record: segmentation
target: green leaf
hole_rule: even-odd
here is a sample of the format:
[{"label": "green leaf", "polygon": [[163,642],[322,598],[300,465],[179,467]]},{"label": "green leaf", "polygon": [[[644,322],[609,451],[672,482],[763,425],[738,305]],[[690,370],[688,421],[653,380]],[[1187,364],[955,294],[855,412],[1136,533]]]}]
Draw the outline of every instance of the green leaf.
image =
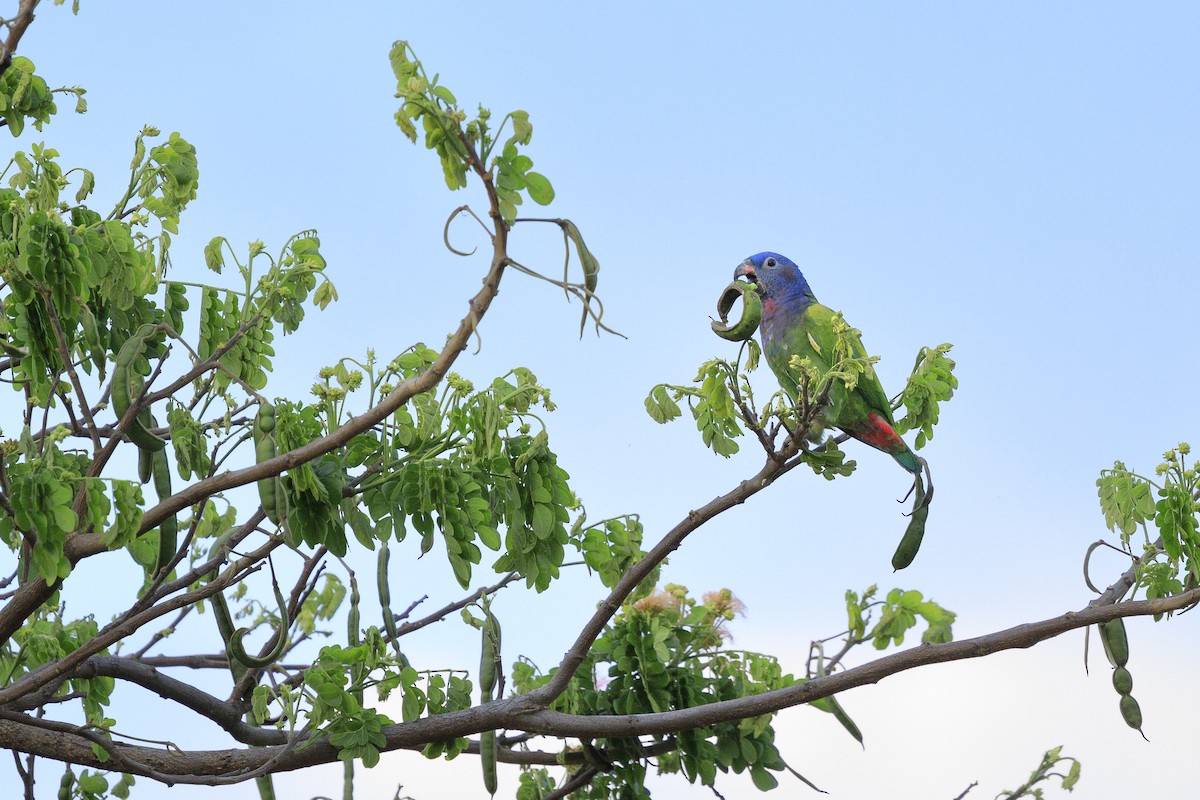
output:
[{"label": "green leaf", "polygon": [[82,203],[85,198],[93,192],[95,184],[94,174],[89,170],[82,170],[83,176],[78,190],[75,197],[77,203]]},{"label": "green leaf", "polygon": [[224,237],[217,236],[211,239],[204,249],[204,255],[206,266],[214,272],[221,273],[224,265],[223,252],[223,246],[226,241]]},{"label": "green leaf", "polygon": [[779,784],[774,775],[763,767],[756,764],[751,767],[750,772],[753,783],[760,791],[769,791],[777,788]]},{"label": "green leaf", "polygon": [[555,194],[552,186],[549,180],[539,173],[533,172],[529,172],[524,175],[526,186],[530,199],[542,206],[548,205],[553,201]]},{"label": "green leaf", "polygon": [[517,110],[510,113],[510,117],[513,127],[513,133],[506,144],[527,144],[530,142],[533,128],[529,122],[528,113],[522,110]]},{"label": "green leaf", "polygon": [[660,384],[652,389],[645,401],[645,406],[648,413],[656,422],[663,424],[679,417],[682,413],[677,403],[673,401],[669,395],[666,385]]},{"label": "green leaf", "polygon": [[1073,761],[1072,765],[1066,778],[1064,778],[1061,785],[1063,789],[1070,791],[1074,788],[1080,779],[1081,771],[1081,763],[1078,761]]},{"label": "green leaf", "polygon": [[[79,779],[80,787],[97,794],[101,794],[107,790],[107,783],[101,776],[91,776],[94,782],[88,786],[84,783],[89,780],[85,775]],[[91,745],[92,752],[101,763],[106,763],[109,759],[109,754],[106,749],[94,741]]]},{"label": "green leaf", "polygon": [[537,503],[534,508],[532,520],[532,525],[535,535],[540,539],[544,539],[550,534],[553,523],[553,514],[548,504]]}]

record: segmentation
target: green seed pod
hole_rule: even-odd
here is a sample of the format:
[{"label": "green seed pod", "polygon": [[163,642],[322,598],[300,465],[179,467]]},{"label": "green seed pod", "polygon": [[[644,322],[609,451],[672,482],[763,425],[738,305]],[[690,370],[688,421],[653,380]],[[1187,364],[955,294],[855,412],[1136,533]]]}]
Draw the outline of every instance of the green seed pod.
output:
[{"label": "green seed pod", "polygon": [[905,532],[892,558],[892,567],[897,571],[905,568],[911,564],[918,552],[922,542],[929,510],[929,505],[924,502],[926,497],[924,485],[918,482],[914,503],[914,509]]},{"label": "green seed pod", "polygon": [[483,731],[480,737],[480,752],[485,790],[493,797],[498,789],[497,770],[497,744],[495,731]]},{"label": "green seed pod", "polygon": [[[159,551],[154,574],[162,571],[174,558],[178,545],[178,522],[175,514],[169,514],[161,522],[159,528]],[[170,469],[166,451],[160,450],[152,454],[152,475],[156,493],[160,501],[170,497],[172,493]]]},{"label": "green seed pod", "polygon": [[398,632],[395,622],[395,616],[390,605],[390,581],[389,570],[390,550],[387,539],[381,541],[380,549],[377,559],[377,593],[380,604],[385,634],[388,640],[393,643],[399,653]]},{"label": "green seed pod", "polygon": [[60,780],[60,786],[57,794],[58,800],[71,800],[72,791],[75,781],[75,776],[72,770],[68,767],[65,771]]},{"label": "green seed pod", "polygon": [[[742,281],[735,281],[727,286],[719,299],[717,309],[721,322],[714,320],[711,324],[712,330],[721,337],[731,341],[742,341],[752,338],[760,323],[762,315],[762,301],[755,285]],[[742,314],[739,320],[731,326],[728,322],[728,314],[739,297],[742,301]]]},{"label": "green seed pod", "polygon": [[275,634],[274,646],[264,657],[251,656],[245,649],[242,639],[250,632],[250,628],[239,628],[228,638],[227,651],[232,666],[235,661],[246,667],[260,668],[269,666],[277,660],[286,650],[288,642],[288,633],[291,623],[289,616],[287,602],[276,582],[273,586],[276,601],[279,607],[280,622]]},{"label": "green seed pod", "polygon": [[138,472],[140,483],[145,484],[149,483],[152,478],[154,451],[139,449],[139,453]]},{"label": "green seed pod", "polygon": [[[143,352],[149,339],[157,331],[157,326],[151,323],[143,325],[127,340],[118,353],[114,364],[111,394],[113,408],[119,420],[125,416],[132,404],[133,400],[141,394],[144,381],[134,370],[137,359]],[[165,441],[150,431],[151,423],[148,409],[144,409],[130,424],[126,432],[130,440],[144,450],[157,451],[167,446]]]},{"label": "green seed pod", "polygon": [[1125,696],[1132,694],[1133,682],[1131,674],[1125,667],[1118,667],[1113,671],[1112,682],[1114,687],[1120,695]]},{"label": "green seed pod", "polygon": [[1142,724],[1142,714],[1139,706],[1136,700],[1130,695],[1123,695],[1120,701],[1120,711],[1123,718],[1128,725],[1140,732]]},{"label": "green seed pod", "polygon": [[499,653],[499,623],[489,611],[481,629],[481,656],[479,678],[482,704],[488,702],[492,699],[492,693],[498,681],[497,668],[497,660]]},{"label": "green seed pod", "polygon": [[259,438],[259,431],[263,434],[272,434],[275,428],[276,418],[275,408],[272,404],[263,402],[260,406],[254,421],[255,431],[255,439]]},{"label": "green seed pod", "polygon": [[[493,691],[498,682],[498,662],[500,655],[500,626],[498,621],[485,605],[485,619],[481,629],[481,657],[479,675],[481,705],[492,701]],[[481,733],[480,747],[482,770],[485,788],[493,797],[497,790],[497,747],[495,730]]]},{"label": "green seed pod", "polygon": [[845,711],[837,700],[835,696],[831,696],[827,698],[831,712],[834,716],[851,735],[857,741],[865,747],[862,733],[856,724]]},{"label": "green seed pod", "polygon": [[1102,623],[1098,626],[1101,640],[1107,657],[1112,665],[1116,667],[1124,667],[1128,661],[1129,653],[1129,645],[1123,620],[1119,617]]},{"label": "green seed pod", "polygon": [[[260,406],[252,425],[252,433],[257,464],[274,458],[277,454],[277,445],[274,433],[276,425],[276,413],[273,404],[263,402]],[[268,519],[278,526],[286,521],[287,513],[286,495],[278,475],[260,479],[257,483],[261,503]]]},{"label": "green seed pod", "polygon": [[[144,408],[130,424],[126,432],[129,438],[140,448],[154,452],[162,451],[166,446],[166,441],[152,432],[150,428],[154,427],[153,418],[148,408]],[[141,391],[141,383],[139,379],[135,394]]]}]

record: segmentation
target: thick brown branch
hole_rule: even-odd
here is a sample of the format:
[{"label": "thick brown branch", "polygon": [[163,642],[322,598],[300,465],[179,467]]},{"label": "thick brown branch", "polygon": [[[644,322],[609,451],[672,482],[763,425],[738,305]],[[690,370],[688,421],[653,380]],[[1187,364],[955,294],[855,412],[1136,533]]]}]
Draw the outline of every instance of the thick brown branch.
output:
[{"label": "thick brown branch", "polygon": [[90,658],[75,669],[71,677],[83,679],[102,676],[130,682],[154,692],[163,698],[177,703],[216,723],[239,742],[253,745],[280,744],[287,738],[282,732],[254,727],[242,720],[244,710],[233,704],[206,693],[186,682],[170,677],[152,666],[126,658],[96,655]]},{"label": "thick brown branch", "polygon": [[94,637],[60,660],[51,662],[17,680],[0,690],[0,704],[5,704],[43,687],[59,685],[69,678],[71,672],[85,660],[133,633],[153,620],[207,598],[238,582],[255,569],[270,552],[281,544],[281,540],[272,540],[232,564],[217,578],[200,587],[136,613],[123,615],[97,633]]},{"label": "thick brown branch", "polygon": [[670,733],[774,712],[879,681],[891,675],[919,667],[986,656],[1005,650],[1026,648],[1069,631],[1118,617],[1161,614],[1179,610],[1200,602],[1200,588],[1173,597],[1088,607],[1083,610],[961,641],[921,646],[889,655],[833,675],[814,679],[801,684],[752,696],[672,712],[606,717],[580,717],[544,709],[521,715],[517,720],[506,723],[511,728],[542,734],[583,738],[610,738]]},{"label": "thick brown branch", "polygon": [[[669,712],[619,716],[579,717],[534,706],[528,696],[513,697],[457,712],[384,727],[388,750],[417,748],[430,742],[497,729],[517,730],[558,737],[614,738],[661,735],[774,712],[879,681],[893,674],[933,664],[983,657],[1003,650],[1025,648],[1070,631],[1119,617],[1152,615],[1173,612],[1200,602],[1200,588],[1174,597],[1096,606],[963,641],[915,647],[845,671],[794,686],[757,695]],[[272,760],[275,771],[287,771],[337,760],[337,752],[327,742],[319,740],[285,753],[280,745],[242,749],[169,753],[154,748],[119,746],[129,759],[155,771],[190,776],[245,774]],[[40,730],[9,717],[0,721],[0,747],[86,765],[99,766],[86,739]]]}]

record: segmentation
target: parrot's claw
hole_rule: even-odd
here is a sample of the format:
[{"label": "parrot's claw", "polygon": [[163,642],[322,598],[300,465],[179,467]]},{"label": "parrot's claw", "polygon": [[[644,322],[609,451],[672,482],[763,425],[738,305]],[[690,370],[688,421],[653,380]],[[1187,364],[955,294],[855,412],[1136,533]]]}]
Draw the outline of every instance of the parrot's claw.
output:
[{"label": "parrot's claw", "polygon": [[934,492],[930,469],[926,459],[918,458],[924,470],[925,481],[923,485],[919,472],[915,477],[912,485],[904,497],[896,502],[905,503],[916,491],[917,497],[913,510],[904,516],[912,516],[915,512],[928,506],[932,499]]}]

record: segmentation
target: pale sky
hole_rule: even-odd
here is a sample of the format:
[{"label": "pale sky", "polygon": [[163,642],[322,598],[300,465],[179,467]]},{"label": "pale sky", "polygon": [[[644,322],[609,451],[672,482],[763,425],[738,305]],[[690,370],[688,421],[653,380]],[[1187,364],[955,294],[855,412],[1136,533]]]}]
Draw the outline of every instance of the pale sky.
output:
[{"label": "pale sky", "polygon": [[[774,249],[799,263],[818,298],[860,328],[888,392],[898,392],[920,346],[954,342],[961,387],[925,451],[938,487],[923,548],[913,567],[893,576],[889,560],[905,525],[897,503],[909,481],[889,457],[850,443],[859,473],[831,483],[800,470],[693,535],[663,573],[697,593],[728,586],[749,608],[733,627],[737,647],[778,654],[786,670],[801,673],[808,642],[841,630],[845,589],[914,587],[957,613],[960,639],[1081,608],[1091,596],[1079,574],[1085,547],[1105,533],[1093,481],[1115,458],[1148,472],[1177,441],[1197,443],[1200,220],[1200,8],[1188,3],[823,4],[509,3],[503,5],[84,2],[79,17],[47,3],[19,47],[52,85],[84,85],[91,110],[79,118],[65,109],[41,134],[28,127],[15,146],[41,141],[96,172],[98,209],[123,190],[135,135],[147,123],[181,133],[198,148],[201,185],[173,246],[174,279],[211,282],[200,249],[214,234],[276,250],[292,232],[317,227],[341,300],[289,339],[279,339],[270,396],[305,396],[319,366],[375,348],[383,359],[420,339],[435,347],[458,322],[487,262],[450,256],[441,245],[443,220],[461,202],[484,207],[480,191],[447,192],[434,155],[409,143],[392,123],[394,82],[386,57],[393,39],[406,39],[466,108],[527,109],[535,131],[529,154],[558,191],[549,215],[575,219],[602,265],[599,288],[610,324],[630,338],[576,336],[579,311],[552,288],[510,273],[482,328],[483,352],[460,359],[457,370],[479,382],[524,364],[554,391],[551,443],[593,518],[639,511],[651,543],[689,511],[758,470],[753,447],[727,461],[707,453],[689,419],[662,428],[646,417],[641,401],[654,383],[689,381],[702,361],[734,350],[708,331],[717,296],[747,254]],[[1190,615],[1167,622],[1130,621],[1131,667],[1150,745],[1122,723],[1102,656],[1083,674],[1081,632],[1026,651],[901,675],[840,698],[865,733],[865,752],[828,716],[802,707],[776,717],[782,756],[835,798],[953,798],[974,780],[973,800],[1019,785],[1050,746],[1084,761],[1079,797],[1178,796],[1195,751],[1197,620]],[[509,664],[520,652],[551,667],[602,596],[598,581],[570,580],[540,597],[518,593],[498,600]],[[360,799],[389,800],[398,782],[417,799],[483,796],[475,759],[436,763],[402,753],[358,774]],[[417,559],[411,539],[393,554],[395,605],[429,594],[432,609],[460,596],[443,558]],[[476,663],[479,635],[453,619],[414,639],[409,655],[429,667]],[[558,231],[518,227],[510,241],[513,257],[552,272],[561,266]],[[341,796],[339,765],[278,778],[280,797]],[[254,787],[165,789],[140,779],[140,798],[256,798]],[[118,692],[113,710],[125,731],[152,737],[164,717],[136,718],[144,693]],[[122,554],[82,566],[96,592],[75,605],[103,603]],[[651,785],[663,800],[713,797],[678,777]],[[232,745],[211,731],[171,731],[193,748]],[[748,779],[730,776],[716,786],[728,799],[757,796]],[[43,764],[38,792],[51,798],[58,768]],[[811,795],[784,775],[779,797]],[[1115,557],[1093,573],[1098,582],[1121,571]],[[516,768],[501,768],[502,795],[515,784]],[[775,385],[765,370],[756,384],[765,396]]]}]

